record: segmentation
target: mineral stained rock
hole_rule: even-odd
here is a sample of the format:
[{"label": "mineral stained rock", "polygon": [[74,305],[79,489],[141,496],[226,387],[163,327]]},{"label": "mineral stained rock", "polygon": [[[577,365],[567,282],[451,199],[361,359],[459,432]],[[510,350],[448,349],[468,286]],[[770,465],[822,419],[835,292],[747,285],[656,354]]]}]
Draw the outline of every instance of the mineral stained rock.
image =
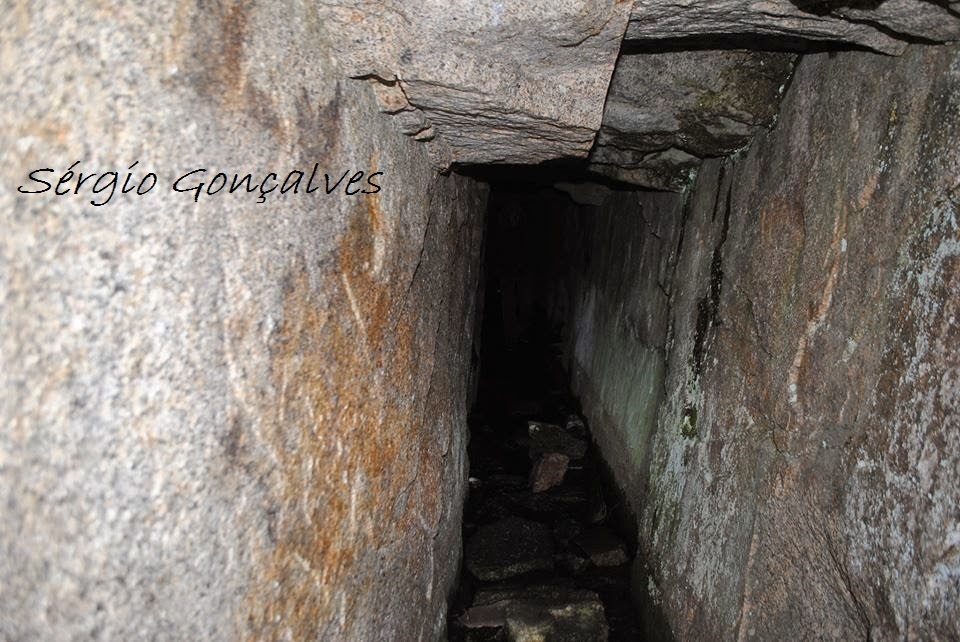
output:
[{"label": "mineral stained rock", "polygon": [[735,158],[706,160],[687,197],[659,192],[616,196],[580,219],[553,214],[554,225],[569,225],[571,242],[557,250],[577,274],[555,288],[570,298],[555,305],[557,324],[567,328],[574,383],[595,442],[630,500],[641,505],[639,542],[645,567],[635,569],[651,608],[664,614],[678,639],[821,637],[829,639],[951,639],[960,628],[956,592],[960,453],[960,379],[960,196],[960,47],[915,46],[898,58],[854,51],[803,56],[785,95],[777,124]]},{"label": "mineral stained rock", "polygon": [[806,56],[800,63],[775,129],[758,137],[748,153],[733,161],[705,163],[691,196],[672,312],[675,341],[668,354],[667,392],[652,445],[650,480],[640,539],[647,543],[651,580],[679,638],[702,639],[740,635],[762,639],[817,635],[824,638],[951,639],[960,628],[957,586],[960,558],[957,553],[960,455],[960,250],[960,48],[912,47],[899,59],[858,52]]},{"label": "mineral stained rock", "polygon": [[[147,3],[125,3],[107,15],[87,2],[5,3],[0,26],[0,337],[0,640],[141,639],[375,639],[387,629],[430,640],[439,637],[460,555],[460,508],[465,490],[466,393],[485,189],[469,178],[437,175],[424,147],[398,133],[363,86],[337,72],[329,56],[330,35],[320,29],[305,3],[180,3],[161,19]],[[243,191],[199,199],[171,191],[171,181],[193,168],[264,173],[317,164],[338,179],[345,170],[386,171],[379,194],[299,193],[261,203]],[[37,167],[65,169],[77,160],[81,171],[156,172],[158,188],[142,196],[118,193],[102,207],[90,206],[91,194],[22,194],[16,190]]]}]

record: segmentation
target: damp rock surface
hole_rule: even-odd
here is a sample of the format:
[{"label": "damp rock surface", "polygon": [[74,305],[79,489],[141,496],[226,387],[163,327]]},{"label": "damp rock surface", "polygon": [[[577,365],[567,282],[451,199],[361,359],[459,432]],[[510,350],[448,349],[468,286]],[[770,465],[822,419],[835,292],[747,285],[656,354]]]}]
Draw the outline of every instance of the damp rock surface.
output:
[{"label": "damp rock surface", "polygon": [[[956,581],[960,565],[947,533],[960,532],[956,471],[960,465],[960,434],[948,428],[960,419],[960,355],[951,348],[960,336],[960,234],[957,192],[960,169],[960,49],[912,46],[900,59],[853,52],[806,57],[800,65],[777,128],[759,138],[747,156],[706,171],[692,196],[685,239],[698,238],[703,245],[684,243],[676,282],[701,284],[677,291],[666,398],[654,438],[649,499],[642,523],[653,566],[651,574],[679,637],[720,637],[738,629],[766,639],[817,630],[831,638],[949,639],[960,627]],[[694,587],[684,579],[693,576],[713,578]]]}]

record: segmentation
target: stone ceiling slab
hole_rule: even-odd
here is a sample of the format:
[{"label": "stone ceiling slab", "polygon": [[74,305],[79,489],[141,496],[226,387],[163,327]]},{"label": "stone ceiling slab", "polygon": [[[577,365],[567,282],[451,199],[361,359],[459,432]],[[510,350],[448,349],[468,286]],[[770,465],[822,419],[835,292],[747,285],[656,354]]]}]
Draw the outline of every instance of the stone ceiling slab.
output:
[{"label": "stone ceiling slab", "polygon": [[940,0],[722,0],[707,2],[700,0],[635,0],[626,37],[631,40],[672,40],[684,38],[716,38],[721,36],[744,35],[754,36],[764,45],[757,48],[770,48],[770,41],[804,40],[851,44],[890,54],[901,54],[910,40],[920,39],[937,42],[960,41],[960,2]]},{"label": "stone ceiling slab", "polygon": [[757,131],[773,124],[796,58],[795,54],[742,51],[682,51],[669,53],[626,55],[621,57],[611,83],[602,126],[588,165],[591,170],[622,181],[656,189],[680,189],[689,182],[690,170],[699,167],[702,158],[724,156],[746,147]]},{"label": "stone ceiling slab", "polygon": [[369,78],[382,86],[377,89],[384,111],[395,115],[405,133],[427,142],[440,163],[533,163],[561,157],[586,158],[601,122],[604,101],[626,27],[630,3],[616,0],[539,0],[514,4],[490,0],[432,0],[415,4],[397,1],[380,3],[376,12],[365,2],[329,2],[320,4],[321,16],[336,39],[334,50],[345,74]]}]

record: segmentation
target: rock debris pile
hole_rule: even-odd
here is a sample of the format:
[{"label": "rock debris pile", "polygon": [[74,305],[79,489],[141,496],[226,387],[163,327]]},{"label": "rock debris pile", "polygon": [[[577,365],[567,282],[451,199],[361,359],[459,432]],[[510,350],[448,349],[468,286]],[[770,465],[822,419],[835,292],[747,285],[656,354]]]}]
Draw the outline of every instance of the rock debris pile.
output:
[{"label": "rock debris pile", "polygon": [[579,415],[571,411],[574,402],[556,385],[537,400],[512,399],[503,407],[475,415],[470,451],[471,463],[470,491],[464,518],[464,566],[458,600],[451,612],[449,630],[450,640],[496,640],[525,641],[638,639],[638,629],[629,596],[629,547],[613,528],[587,428]]}]

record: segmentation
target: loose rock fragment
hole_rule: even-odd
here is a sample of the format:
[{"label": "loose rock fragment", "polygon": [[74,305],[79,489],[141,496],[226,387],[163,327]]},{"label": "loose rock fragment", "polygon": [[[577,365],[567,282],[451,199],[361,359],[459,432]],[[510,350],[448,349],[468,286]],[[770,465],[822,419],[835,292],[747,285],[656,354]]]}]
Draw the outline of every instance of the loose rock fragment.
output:
[{"label": "loose rock fragment", "polygon": [[470,607],[460,618],[460,623],[467,628],[491,628],[504,626],[506,622],[506,609],[509,604],[509,600],[502,600],[486,604],[481,604]]},{"label": "loose rock fragment", "polygon": [[571,459],[580,459],[586,454],[587,446],[586,440],[572,431],[558,425],[533,421],[529,421],[528,426],[528,432],[530,439],[530,452],[532,456],[548,453],[559,453],[567,455]]},{"label": "loose rock fragment", "polygon": [[540,456],[532,468],[530,479],[530,488],[535,493],[543,492],[562,483],[570,460],[568,456],[560,453],[547,453]]},{"label": "loose rock fragment", "polygon": [[550,528],[540,523],[515,517],[509,517],[488,525],[481,526],[467,544],[465,554],[465,566],[480,581],[497,581],[537,570],[553,570],[553,540]]},{"label": "loose rock fragment", "polygon": [[608,639],[609,632],[602,604],[597,594],[591,591],[574,590],[557,592],[555,596],[544,596],[537,599],[515,601],[508,606],[506,612],[506,627],[507,639],[516,642],[559,642],[602,641]]},{"label": "loose rock fragment", "polygon": [[505,625],[507,639],[518,641],[583,641],[606,640],[609,634],[604,609],[597,593],[593,591],[577,589],[565,583],[556,585],[539,585],[501,589],[484,590],[477,593],[474,604],[461,619],[465,625],[473,628]]}]

